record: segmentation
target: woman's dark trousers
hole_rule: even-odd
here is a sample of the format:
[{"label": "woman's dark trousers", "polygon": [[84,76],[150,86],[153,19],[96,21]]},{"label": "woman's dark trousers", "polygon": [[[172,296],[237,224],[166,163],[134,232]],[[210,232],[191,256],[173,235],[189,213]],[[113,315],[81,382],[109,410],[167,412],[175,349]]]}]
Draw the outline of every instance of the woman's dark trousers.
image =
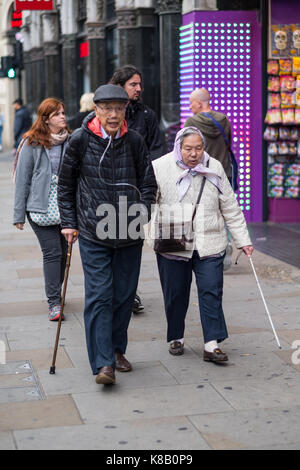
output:
[{"label": "woman's dark trousers", "polygon": [[79,237],[79,245],[85,279],[85,303],[84,316],[87,346],[89,358],[93,374],[97,374],[99,369],[104,366],[110,366],[115,367],[115,352],[118,351],[125,355],[128,340],[127,331],[132,313],[133,304],[140,271],[142,244],[122,248],[112,249]]},{"label": "woman's dark trousers", "polygon": [[67,256],[68,245],[64,237],[61,233],[61,225],[45,226],[40,226],[33,222],[28,213],[27,215],[28,220],[39,241],[43,256],[43,263],[45,286],[45,292],[48,300],[49,308],[50,308],[61,303],[61,289],[64,278],[64,274]]},{"label": "woman's dark trousers", "polygon": [[167,332],[167,341],[184,338],[185,319],[189,304],[192,273],[194,272],[197,286],[199,307],[204,340],[205,343],[212,340],[223,341],[228,335],[222,306],[223,284],[223,262],[224,256],[215,258],[208,258],[200,259],[197,250],[189,261],[180,261],[168,259],[158,254],[157,259],[160,278],[163,292],[165,309],[168,327]]}]

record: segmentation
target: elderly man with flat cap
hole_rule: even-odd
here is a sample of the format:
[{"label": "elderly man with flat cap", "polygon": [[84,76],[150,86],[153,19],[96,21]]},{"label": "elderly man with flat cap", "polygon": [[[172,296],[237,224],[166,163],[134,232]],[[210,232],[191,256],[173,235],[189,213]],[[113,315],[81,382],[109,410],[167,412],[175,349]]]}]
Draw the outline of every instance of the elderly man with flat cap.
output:
[{"label": "elderly man with flat cap", "polygon": [[136,131],[128,129],[125,117],[126,106],[129,98],[124,89],[115,85],[109,84],[98,87],[94,95],[95,111],[86,117],[82,124],[71,136],[60,171],[58,187],[58,200],[61,217],[62,231],[68,242],[73,243],[79,235],[80,252],[85,278],[85,299],[84,318],[88,353],[92,371],[98,384],[115,384],[115,370],[128,373],[132,368],[130,362],[124,357],[127,344],[127,330],[129,325],[140,269],[142,248],[144,236],[142,226],[150,219],[151,205],[155,203],[157,187],[156,181],[147,149],[143,139]]}]

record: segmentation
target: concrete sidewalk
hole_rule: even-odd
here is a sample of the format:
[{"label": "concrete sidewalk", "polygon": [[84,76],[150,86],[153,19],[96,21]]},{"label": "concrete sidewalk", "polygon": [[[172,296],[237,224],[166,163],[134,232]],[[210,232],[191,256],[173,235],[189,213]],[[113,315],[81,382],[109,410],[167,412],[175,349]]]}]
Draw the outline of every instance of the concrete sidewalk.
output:
[{"label": "concrete sidewalk", "polygon": [[[128,350],[126,355],[133,365],[133,372],[117,375],[117,385],[105,388],[96,384],[90,370],[86,351],[83,318],[83,278],[77,245],[74,248],[67,293],[66,320],[62,325],[56,375],[49,375],[57,324],[48,322],[42,271],[42,259],[37,240],[27,224],[24,232],[18,232],[12,225],[13,184],[10,177],[12,160],[8,154],[0,154],[0,194],[1,206],[0,257],[1,261],[0,338],[6,349],[6,362],[0,366],[0,449],[166,449],[299,449],[300,393],[300,331],[299,298],[300,270],[257,251],[252,257],[283,349],[278,349],[254,279],[249,261],[245,256],[225,274],[224,309],[230,336],[221,346],[229,355],[229,362],[223,366],[202,362],[203,344],[195,286],[192,291],[190,306],[186,322],[185,355],[176,358],[169,354],[165,338],[166,328],[161,291],[155,259],[152,251],[145,246],[139,288],[145,308],[145,314],[133,317],[130,325]],[[291,348],[294,340],[299,340],[298,353]]]}]

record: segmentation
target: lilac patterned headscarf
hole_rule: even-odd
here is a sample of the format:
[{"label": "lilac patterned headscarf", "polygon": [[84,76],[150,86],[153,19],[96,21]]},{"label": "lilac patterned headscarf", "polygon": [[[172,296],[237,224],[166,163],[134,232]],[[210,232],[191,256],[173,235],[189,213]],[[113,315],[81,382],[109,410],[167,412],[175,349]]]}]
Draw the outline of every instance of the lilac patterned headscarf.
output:
[{"label": "lilac patterned headscarf", "polygon": [[179,196],[180,203],[187,192],[190,186],[191,182],[191,176],[195,176],[198,172],[199,173],[206,177],[210,182],[216,186],[221,193],[223,193],[221,179],[221,177],[215,172],[206,167],[207,162],[210,158],[208,154],[204,150],[202,161],[198,165],[193,168],[191,168],[184,164],[182,157],[181,150],[181,140],[183,136],[191,130],[196,131],[200,136],[204,143],[204,138],[200,130],[194,127],[187,127],[182,129],[178,132],[176,136],[174,145],[173,154],[176,164],[185,170],[180,176],[177,181],[177,184]]}]

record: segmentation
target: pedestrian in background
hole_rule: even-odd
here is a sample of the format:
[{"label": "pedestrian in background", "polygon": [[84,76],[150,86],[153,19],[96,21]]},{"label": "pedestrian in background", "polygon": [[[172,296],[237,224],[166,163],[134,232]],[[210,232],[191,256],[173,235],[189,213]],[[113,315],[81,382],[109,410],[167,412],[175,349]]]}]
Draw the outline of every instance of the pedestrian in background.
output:
[{"label": "pedestrian in background", "polygon": [[74,129],[79,128],[81,125],[84,119],[90,112],[94,111],[94,103],[93,101],[94,93],[85,93],[81,96],[80,101],[80,111],[76,114],[74,122]]},{"label": "pedestrian in background", "polygon": [[43,254],[43,261],[45,289],[49,307],[49,321],[55,321],[59,319],[61,298],[61,288],[63,282],[67,251],[67,242],[61,233],[61,229],[56,196],[57,188],[58,172],[63,157],[70,132],[67,126],[63,102],[55,98],[47,98],[39,106],[36,119],[29,131],[25,134],[19,153],[16,169],[15,182],[14,223],[19,230],[23,230],[26,217],[37,237]]},{"label": "pedestrian in background", "polygon": [[[231,132],[231,126],[229,120],[225,114],[212,110],[210,104],[211,98],[209,92],[204,88],[193,90],[190,96],[190,108],[193,113],[193,116],[187,119],[184,124],[184,127],[194,126],[200,130],[204,137],[205,141],[205,151],[212,157],[219,161],[223,166],[225,173],[229,180],[231,185],[233,185],[232,179],[233,175],[231,159],[229,149],[232,137]],[[224,271],[230,268],[232,261],[231,257],[233,251],[230,239],[230,235],[228,233],[228,245],[226,249],[226,255],[224,263]]]},{"label": "pedestrian in background", "polygon": [[219,129],[214,123],[211,117],[215,119],[223,128],[228,140],[231,145],[231,125],[226,115],[211,109],[210,102],[211,98],[209,93],[206,89],[202,88],[193,91],[190,96],[190,108],[193,113],[193,116],[187,119],[184,124],[184,127],[188,127],[192,126],[198,128],[204,136],[205,142],[205,151],[212,157],[219,161],[223,166],[225,173],[231,183],[232,173],[230,154],[222,134]]},{"label": "pedestrian in background", "polygon": [[167,332],[167,340],[170,344],[169,351],[171,355],[181,355],[184,351],[184,335],[185,319],[189,304],[190,291],[193,271],[195,275],[198,293],[199,307],[204,339],[204,350],[203,357],[205,361],[220,362],[228,361],[228,357],[217,345],[228,336],[222,305],[223,287],[223,263],[227,241],[225,223],[227,224],[237,248],[241,248],[249,257],[253,250],[244,217],[228,179],[220,162],[213,158],[205,150],[204,137],[196,127],[186,127],[177,133],[173,152],[169,153],[153,162],[154,170],[158,185],[157,206],[152,222],[154,238],[157,234],[156,228],[158,223],[166,223],[170,225],[170,206],[174,214],[174,219],[179,225],[187,227],[192,221],[192,214],[202,186],[202,195],[192,224],[194,236],[191,245],[185,250],[175,252],[163,250],[156,246],[158,268],[162,287],[168,327]]},{"label": "pedestrian in background", "polygon": [[[130,101],[126,109],[126,121],[129,127],[130,128],[136,130],[144,139],[150,155],[151,160],[161,157],[165,153],[157,119],[154,111],[143,103],[141,99],[143,90],[143,79],[142,74],[137,68],[132,65],[126,65],[115,71],[110,81],[110,83],[121,86],[127,92]],[[144,308],[140,297],[137,293],[136,295],[133,308],[133,313],[138,314],[143,312]]]},{"label": "pedestrian in background", "polygon": [[122,86],[129,96],[129,102],[126,109],[126,120],[128,127],[138,132],[144,139],[150,154],[151,160],[161,157],[164,149],[157,119],[153,110],[142,102],[143,82],[142,74],[134,65],[125,65],[115,71],[109,83]]},{"label": "pedestrian in background", "polygon": [[3,149],[2,140],[2,135],[5,119],[4,114],[1,108],[0,109],[0,151],[4,150]]},{"label": "pedestrian in background", "polygon": [[29,110],[23,105],[23,101],[20,97],[13,102],[15,110],[14,133],[14,148],[17,149],[21,141],[23,136],[30,128],[32,124],[32,119]]},{"label": "pedestrian in background", "polygon": [[74,231],[79,232],[79,245],[85,280],[85,299],[84,318],[88,353],[92,371],[98,384],[115,384],[115,369],[121,372],[131,372],[132,366],[125,356],[128,339],[127,335],[140,269],[143,240],[143,233],[137,233],[132,237],[129,232],[129,225],[133,218],[131,211],[138,207],[146,213],[146,224],[150,216],[151,204],[155,202],[157,187],[151,163],[144,140],[136,131],[127,128],[125,114],[128,95],[121,87],[110,84],[98,87],[94,94],[95,112],[86,117],[81,128],[77,129],[70,139],[61,168],[58,186],[58,199],[62,222],[62,232],[69,243],[75,242]]}]

